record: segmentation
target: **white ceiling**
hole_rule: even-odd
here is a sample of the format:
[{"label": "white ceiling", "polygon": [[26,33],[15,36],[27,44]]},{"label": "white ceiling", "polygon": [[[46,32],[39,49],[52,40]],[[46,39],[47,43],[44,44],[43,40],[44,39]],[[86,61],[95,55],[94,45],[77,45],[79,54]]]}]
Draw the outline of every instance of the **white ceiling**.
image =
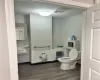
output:
[{"label": "white ceiling", "polygon": [[15,13],[26,14],[24,15],[29,14],[39,14],[35,12],[38,10],[50,10],[59,11],[62,13],[53,13],[52,16],[57,17],[61,17],[74,15],[79,13],[83,11],[80,9],[78,9],[70,7],[66,7],[59,5],[52,4],[50,3],[38,2],[34,1],[36,2],[32,1],[15,1]]}]

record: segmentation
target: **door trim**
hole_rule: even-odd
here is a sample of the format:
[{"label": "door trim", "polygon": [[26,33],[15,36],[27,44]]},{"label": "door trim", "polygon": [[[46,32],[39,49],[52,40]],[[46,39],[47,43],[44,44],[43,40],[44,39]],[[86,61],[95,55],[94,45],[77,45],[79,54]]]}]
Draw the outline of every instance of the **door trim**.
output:
[{"label": "door trim", "polygon": [[[72,0],[29,0],[32,1],[45,2],[50,3],[57,4],[65,6],[70,6],[80,8],[88,8],[92,6],[93,4],[86,3]],[[25,1],[23,0],[15,0],[18,1]],[[26,1],[28,0],[24,0]]]},{"label": "door trim", "polygon": [[[84,3],[76,1],[70,0],[63,0],[65,1],[59,0],[44,0],[44,2],[50,2],[60,4],[67,6],[65,5],[69,6],[73,6],[71,7],[75,6],[81,8],[88,8],[92,6],[92,4]],[[34,1],[35,0],[33,0],[33,1]]]},{"label": "door trim", "polygon": [[83,68],[84,62],[85,50],[85,45],[86,37],[85,39],[86,35],[86,27],[87,15],[87,11],[86,9],[83,13],[83,16],[84,20],[83,18],[82,29],[82,39],[81,52],[81,80],[83,80]]}]

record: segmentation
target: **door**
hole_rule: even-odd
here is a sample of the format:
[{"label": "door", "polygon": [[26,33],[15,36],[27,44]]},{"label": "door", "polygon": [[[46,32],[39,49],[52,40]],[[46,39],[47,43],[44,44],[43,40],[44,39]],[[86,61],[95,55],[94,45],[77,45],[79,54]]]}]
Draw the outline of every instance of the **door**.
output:
[{"label": "door", "polygon": [[96,5],[92,7],[87,10],[87,19],[85,31],[86,30],[85,34],[86,32],[85,37],[85,43],[84,50],[85,48],[83,55],[84,55],[83,58],[82,74],[82,78],[80,79],[85,80],[100,80],[100,4],[96,4]]}]

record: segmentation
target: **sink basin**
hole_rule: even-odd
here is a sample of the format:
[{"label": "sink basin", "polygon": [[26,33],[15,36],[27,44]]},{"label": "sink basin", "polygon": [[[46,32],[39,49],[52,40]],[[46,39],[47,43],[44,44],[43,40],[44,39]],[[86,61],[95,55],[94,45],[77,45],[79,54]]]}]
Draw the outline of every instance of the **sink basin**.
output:
[{"label": "sink basin", "polygon": [[26,54],[27,52],[27,50],[23,47],[18,47],[17,50],[18,54]]}]

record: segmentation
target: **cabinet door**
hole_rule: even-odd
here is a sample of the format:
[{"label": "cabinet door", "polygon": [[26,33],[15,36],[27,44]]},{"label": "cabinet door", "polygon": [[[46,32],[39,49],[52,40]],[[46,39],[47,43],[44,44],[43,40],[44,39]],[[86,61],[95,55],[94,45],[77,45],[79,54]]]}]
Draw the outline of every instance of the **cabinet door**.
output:
[{"label": "cabinet door", "polygon": [[[45,49],[50,48],[52,48],[52,17],[45,17],[37,15],[30,15],[30,27],[31,37],[31,41],[32,49],[34,49],[34,46],[35,47],[44,47]],[[41,48],[39,48],[35,48],[35,49],[39,49]],[[46,47],[46,46],[50,46],[51,47]],[[40,49],[42,49],[44,48],[42,48]]]}]

